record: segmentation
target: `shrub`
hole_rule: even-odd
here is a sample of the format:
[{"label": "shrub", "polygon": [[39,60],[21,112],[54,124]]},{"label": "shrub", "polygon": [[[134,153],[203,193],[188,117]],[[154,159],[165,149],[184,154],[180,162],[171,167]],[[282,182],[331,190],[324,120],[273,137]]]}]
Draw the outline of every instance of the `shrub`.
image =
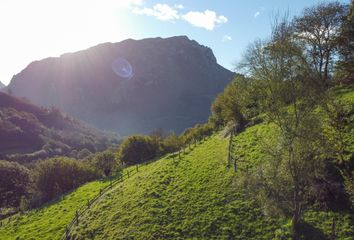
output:
[{"label": "shrub", "polygon": [[62,157],[57,157],[55,158],[49,159],[38,162],[35,167],[36,185],[41,194],[43,201],[48,201],[54,198],[87,182],[98,178],[99,174],[91,167],[86,164],[77,161],[73,159]]},{"label": "shrub", "polygon": [[121,158],[122,162],[128,165],[131,165],[147,161],[156,157],[158,150],[159,147],[154,142],[151,138],[152,137],[138,135],[134,135],[125,139],[121,145],[119,153]]},{"label": "shrub", "polygon": [[174,152],[178,150],[182,147],[183,144],[181,138],[176,135],[175,133],[172,133],[168,135],[162,140],[161,146],[163,154],[164,153]]},{"label": "shrub", "polygon": [[94,157],[94,164],[98,170],[102,172],[105,176],[109,176],[113,171],[117,165],[117,162],[115,156],[112,152],[108,151],[103,152],[99,153]]},{"label": "shrub", "polygon": [[21,198],[29,196],[31,181],[30,174],[29,170],[25,167],[15,162],[0,161],[0,208],[5,207],[19,207],[21,200]]}]

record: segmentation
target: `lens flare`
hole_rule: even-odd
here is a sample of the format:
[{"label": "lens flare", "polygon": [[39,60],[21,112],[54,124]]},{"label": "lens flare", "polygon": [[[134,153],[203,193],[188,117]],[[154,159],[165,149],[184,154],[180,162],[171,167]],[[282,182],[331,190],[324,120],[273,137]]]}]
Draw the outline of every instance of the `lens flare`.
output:
[{"label": "lens flare", "polygon": [[113,61],[111,65],[112,69],[116,74],[122,78],[126,79],[130,79],[132,78],[134,74],[133,72],[133,68],[129,62],[126,59],[119,57]]}]

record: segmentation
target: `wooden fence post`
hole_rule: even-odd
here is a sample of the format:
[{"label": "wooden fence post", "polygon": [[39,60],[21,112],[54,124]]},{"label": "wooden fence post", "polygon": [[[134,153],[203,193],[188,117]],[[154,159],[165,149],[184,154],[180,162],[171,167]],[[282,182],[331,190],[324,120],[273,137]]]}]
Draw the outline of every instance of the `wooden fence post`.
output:
[{"label": "wooden fence post", "polygon": [[110,187],[112,190],[112,180],[110,180]]},{"label": "wooden fence post", "polygon": [[129,177],[129,171],[128,169],[127,173],[128,179]]},{"label": "wooden fence post", "polygon": [[88,198],[87,203],[87,207],[90,208],[90,200]]},{"label": "wooden fence post", "polygon": [[139,170],[138,169],[138,165],[136,165],[136,169],[137,173]]},{"label": "wooden fence post", "polygon": [[75,214],[76,220],[76,224],[78,227],[79,221],[79,215],[77,209]]},{"label": "wooden fence post", "polygon": [[69,240],[69,230],[67,226],[66,228],[65,235],[65,239],[68,240]]}]

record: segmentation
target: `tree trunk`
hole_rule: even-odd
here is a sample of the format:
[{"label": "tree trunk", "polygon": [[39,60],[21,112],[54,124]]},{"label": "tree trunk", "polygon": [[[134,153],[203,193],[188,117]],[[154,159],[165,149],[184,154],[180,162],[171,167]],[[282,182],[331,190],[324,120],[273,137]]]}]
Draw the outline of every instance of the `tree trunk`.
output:
[{"label": "tree trunk", "polygon": [[332,223],[331,236],[331,240],[335,240],[336,238],[335,230],[336,222],[336,218],[337,217],[333,216]]},{"label": "tree trunk", "polygon": [[294,197],[294,210],[292,222],[292,229],[293,239],[296,240],[300,240],[299,230],[299,226],[301,219],[301,206],[299,198],[299,188],[297,184],[295,182]]}]

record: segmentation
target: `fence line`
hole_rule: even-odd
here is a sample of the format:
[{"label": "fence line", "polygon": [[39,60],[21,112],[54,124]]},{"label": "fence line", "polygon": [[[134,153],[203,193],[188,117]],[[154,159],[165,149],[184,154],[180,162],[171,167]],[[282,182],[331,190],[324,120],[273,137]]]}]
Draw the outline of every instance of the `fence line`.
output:
[{"label": "fence line", "polygon": [[230,168],[232,167],[233,164],[234,171],[235,173],[237,168],[236,159],[234,155],[234,139],[236,131],[236,127],[233,127],[231,131],[230,132],[229,144],[228,151],[228,162],[227,167]]},{"label": "fence line", "polygon": [[124,173],[112,181],[111,179],[110,183],[105,187],[99,190],[99,192],[93,199],[89,199],[87,200],[87,204],[81,207],[77,210],[76,210],[74,218],[72,219],[66,227],[65,231],[61,239],[66,240],[70,239],[70,234],[74,225],[78,226],[80,217],[91,208],[91,206],[95,204],[97,201],[99,199],[109,190],[113,188],[117,183],[123,182],[125,178],[130,178],[128,177],[132,176],[139,171],[139,165],[136,165],[136,167],[129,171],[128,169],[124,175]]},{"label": "fence line", "polygon": [[[74,218],[72,219],[66,227],[64,234],[63,234],[61,239],[64,240],[69,240],[71,239],[70,235],[75,225],[78,226],[80,217],[91,208],[91,206],[98,202],[96,201],[101,198],[107,191],[113,188],[116,184],[124,181],[124,179],[128,178],[139,171],[139,166],[137,163],[136,168],[133,168],[131,171],[127,170],[126,174],[119,175],[116,180],[111,180],[109,185],[102,189],[100,189],[100,192],[92,199],[87,200],[87,204],[81,207],[77,210],[76,210]],[[178,156],[179,159],[181,159],[181,155],[182,153],[186,153],[186,149],[192,150],[191,149],[192,144],[190,143],[186,146],[175,152],[168,154],[169,158],[171,155],[173,160]],[[194,141],[194,146],[201,142],[205,139],[209,137],[210,136],[206,136],[205,138],[198,139]],[[157,159],[153,159],[153,160],[145,162],[139,165],[145,165],[146,165],[156,160]]]}]

